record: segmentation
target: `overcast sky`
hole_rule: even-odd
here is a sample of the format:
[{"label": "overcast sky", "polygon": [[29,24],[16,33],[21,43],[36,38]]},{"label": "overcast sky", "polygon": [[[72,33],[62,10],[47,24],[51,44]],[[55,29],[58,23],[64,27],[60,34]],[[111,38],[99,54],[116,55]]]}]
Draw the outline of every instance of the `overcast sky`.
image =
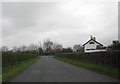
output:
[{"label": "overcast sky", "polygon": [[11,48],[11,47],[15,46],[28,45],[32,43],[37,44],[40,40],[41,42],[48,38],[52,40],[53,42],[57,42],[61,44],[65,47],[66,47],[70,46],[71,48],[74,44],[78,44],[82,45],[83,44],[90,39],[90,35],[95,36],[98,42],[102,43],[104,45],[109,45],[111,44],[113,40],[118,40],[118,3],[116,2],[90,2],[84,1],[86,2],[82,2],[78,1],[80,2],[33,2],[3,2],[2,5],[2,44],[7,46]]}]

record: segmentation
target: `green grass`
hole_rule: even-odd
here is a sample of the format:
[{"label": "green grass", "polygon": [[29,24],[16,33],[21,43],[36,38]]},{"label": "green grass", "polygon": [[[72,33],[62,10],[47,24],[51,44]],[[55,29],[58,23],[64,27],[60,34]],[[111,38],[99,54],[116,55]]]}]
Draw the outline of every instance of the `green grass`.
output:
[{"label": "green grass", "polygon": [[2,72],[0,70],[0,84],[1,84],[2,80]]},{"label": "green grass", "polygon": [[90,63],[82,61],[75,60],[67,58],[66,58],[55,56],[54,58],[68,63],[81,67],[85,68],[98,72],[108,75],[113,77],[118,78],[120,79],[120,73],[118,73],[118,70],[120,69],[116,68],[112,68],[111,66],[107,65],[102,65]]},{"label": "green grass", "polygon": [[24,61],[18,64],[16,64],[13,66],[14,65],[10,66],[10,65],[4,68],[2,74],[2,82],[5,82],[11,79],[12,78],[16,75],[27,67],[29,66],[34,62],[40,58],[38,57],[36,58]]}]

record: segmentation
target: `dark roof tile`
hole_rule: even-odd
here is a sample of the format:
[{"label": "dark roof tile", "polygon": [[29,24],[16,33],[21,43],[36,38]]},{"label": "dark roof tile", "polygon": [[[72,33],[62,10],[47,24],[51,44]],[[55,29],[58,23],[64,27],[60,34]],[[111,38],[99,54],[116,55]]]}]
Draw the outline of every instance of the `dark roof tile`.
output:
[{"label": "dark roof tile", "polygon": [[85,45],[92,40],[102,46],[104,46],[102,44],[93,39],[90,39],[90,40],[83,44],[83,47]]}]

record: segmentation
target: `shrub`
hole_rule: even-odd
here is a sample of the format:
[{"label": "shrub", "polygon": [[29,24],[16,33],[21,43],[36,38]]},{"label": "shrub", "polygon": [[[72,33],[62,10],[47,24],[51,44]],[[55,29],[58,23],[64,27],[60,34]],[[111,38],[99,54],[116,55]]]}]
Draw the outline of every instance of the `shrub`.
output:
[{"label": "shrub", "polygon": [[120,57],[120,51],[116,51],[112,52],[99,52],[85,53],[60,53],[62,54],[58,53],[55,55],[58,56],[66,58],[73,59],[81,61],[84,61],[97,64],[105,65],[109,65],[113,67],[118,67],[119,65],[119,63],[120,59],[119,61]]},{"label": "shrub", "polygon": [[35,58],[37,55],[38,54],[32,54],[19,52],[14,52],[8,51],[6,52],[2,52],[2,63],[3,67],[9,65],[18,64],[16,63],[21,63],[23,61]]}]

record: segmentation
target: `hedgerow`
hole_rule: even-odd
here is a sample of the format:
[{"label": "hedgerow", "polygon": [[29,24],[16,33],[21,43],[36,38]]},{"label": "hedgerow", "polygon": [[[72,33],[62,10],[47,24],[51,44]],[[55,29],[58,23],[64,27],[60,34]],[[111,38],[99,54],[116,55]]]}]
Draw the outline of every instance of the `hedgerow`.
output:
[{"label": "hedgerow", "polygon": [[37,54],[24,53],[20,52],[14,52],[8,51],[6,52],[2,52],[2,66],[4,67],[8,65],[12,65],[23,62],[23,61],[27,60],[32,59],[38,56]]},{"label": "hedgerow", "polygon": [[113,67],[118,67],[120,63],[119,64],[120,60],[119,61],[120,57],[120,51],[115,51],[113,52],[99,52],[85,53],[60,53],[54,54],[57,56],[71,59],[75,59],[76,60],[88,62],[98,64],[105,65],[109,65]]}]

